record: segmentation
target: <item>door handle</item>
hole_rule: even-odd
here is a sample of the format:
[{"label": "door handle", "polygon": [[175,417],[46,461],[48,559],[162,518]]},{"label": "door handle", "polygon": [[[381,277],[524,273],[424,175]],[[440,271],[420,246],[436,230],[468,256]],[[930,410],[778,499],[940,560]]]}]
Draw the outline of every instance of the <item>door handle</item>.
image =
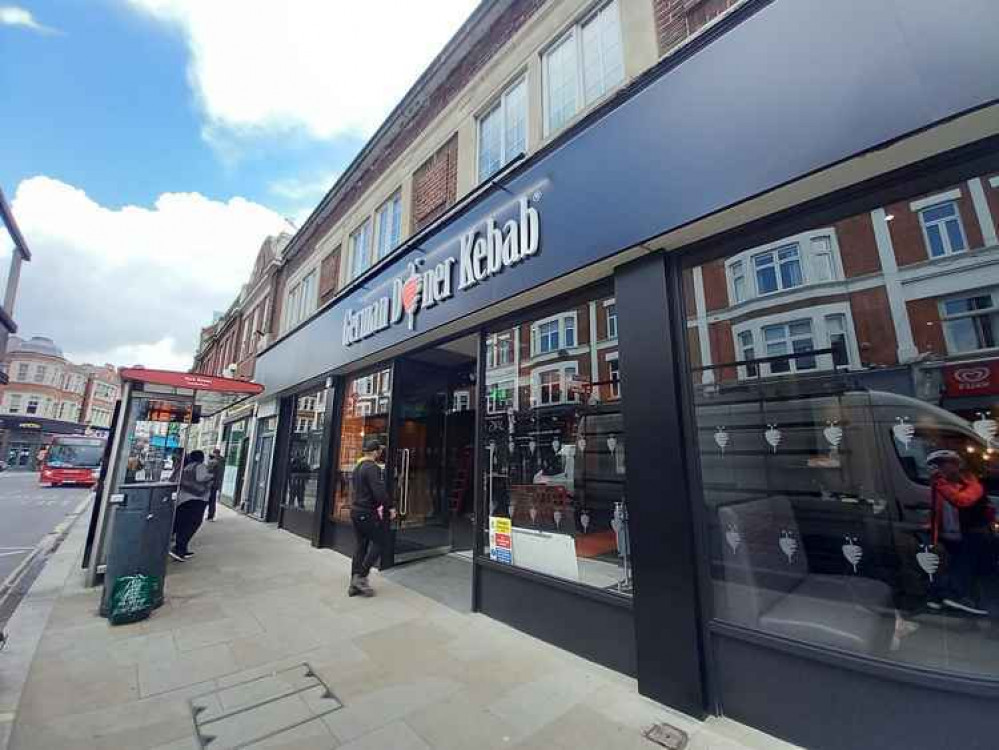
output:
[{"label": "door handle", "polygon": [[402,449],[402,484],[400,496],[400,515],[404,516],[408,514],[409,472],[410,468],[410,449]]}]

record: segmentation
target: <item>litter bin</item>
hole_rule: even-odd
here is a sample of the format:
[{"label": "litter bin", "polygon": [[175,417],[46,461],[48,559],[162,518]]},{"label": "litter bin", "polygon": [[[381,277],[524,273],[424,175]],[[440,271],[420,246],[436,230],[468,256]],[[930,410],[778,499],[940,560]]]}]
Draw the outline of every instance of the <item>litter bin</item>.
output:
[{"label": "litter bin", "polygon": [[108,616],[115,582],[119,577],[143,574],[151,577],[157,582],[153,598],[153,608],[163,604],[163,589],[174,515],[174,495],[178,486],[173,483],[122,484],[118,493],[111,496],[110,544],[107,552],[100,612],[101,616]]}]

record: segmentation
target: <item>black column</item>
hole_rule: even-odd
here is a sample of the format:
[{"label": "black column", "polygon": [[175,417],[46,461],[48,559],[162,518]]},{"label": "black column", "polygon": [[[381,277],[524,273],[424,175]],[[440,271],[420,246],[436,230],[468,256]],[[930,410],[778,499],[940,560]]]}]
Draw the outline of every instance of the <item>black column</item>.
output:
[{"label": "black column", "polygon": [[674,340],[670,320],[669,286],[664,256],[657,253],[616,269],[616,291],[627,468],[626,489],[635,583],[634,607],[640,692],[664,704],[696,716],[705,715],[694,537],[680,419],[680,386],[673,352],[685,342]]}]

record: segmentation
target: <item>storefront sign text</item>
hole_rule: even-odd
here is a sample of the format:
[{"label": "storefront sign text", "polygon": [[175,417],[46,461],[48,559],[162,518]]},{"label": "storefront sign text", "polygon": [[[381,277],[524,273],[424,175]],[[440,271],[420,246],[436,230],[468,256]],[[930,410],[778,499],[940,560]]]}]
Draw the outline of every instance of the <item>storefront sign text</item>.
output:
[{"label": "storefront sign text", "polygon": [[422,270],[423,260],[410,261],[406,274],[392,282],[391,293],[358,310],[346,310],[342,329],[342,345],[349,346],[400,323],[408,315],[408,329],[415,330],[415,317],[419,310],[428,309],[454,296],[454,268],[459,268],[457,290],[469,289],[538,252],[540,239],[538,209],[529,206],[526,196],[518,200],[519,210],[517,217],[506,221],[501,228],[494,217],[490,217],[482,230],[474,229],[461,236],[459,256],[445,259],[426,270]]}]

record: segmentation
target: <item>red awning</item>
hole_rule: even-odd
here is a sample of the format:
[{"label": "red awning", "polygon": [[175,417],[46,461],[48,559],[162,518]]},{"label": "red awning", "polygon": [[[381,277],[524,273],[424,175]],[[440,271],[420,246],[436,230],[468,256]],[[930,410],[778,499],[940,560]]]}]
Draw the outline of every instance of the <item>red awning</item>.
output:
[{"label": "red awning", "polygon": [[256,382],[203,375],[202,374],[140,368],[122,368],[119,373],[122,380],[141,382],[195,390],[222,393],[234,393],[255,395],[263,392],[264,387]]}]

